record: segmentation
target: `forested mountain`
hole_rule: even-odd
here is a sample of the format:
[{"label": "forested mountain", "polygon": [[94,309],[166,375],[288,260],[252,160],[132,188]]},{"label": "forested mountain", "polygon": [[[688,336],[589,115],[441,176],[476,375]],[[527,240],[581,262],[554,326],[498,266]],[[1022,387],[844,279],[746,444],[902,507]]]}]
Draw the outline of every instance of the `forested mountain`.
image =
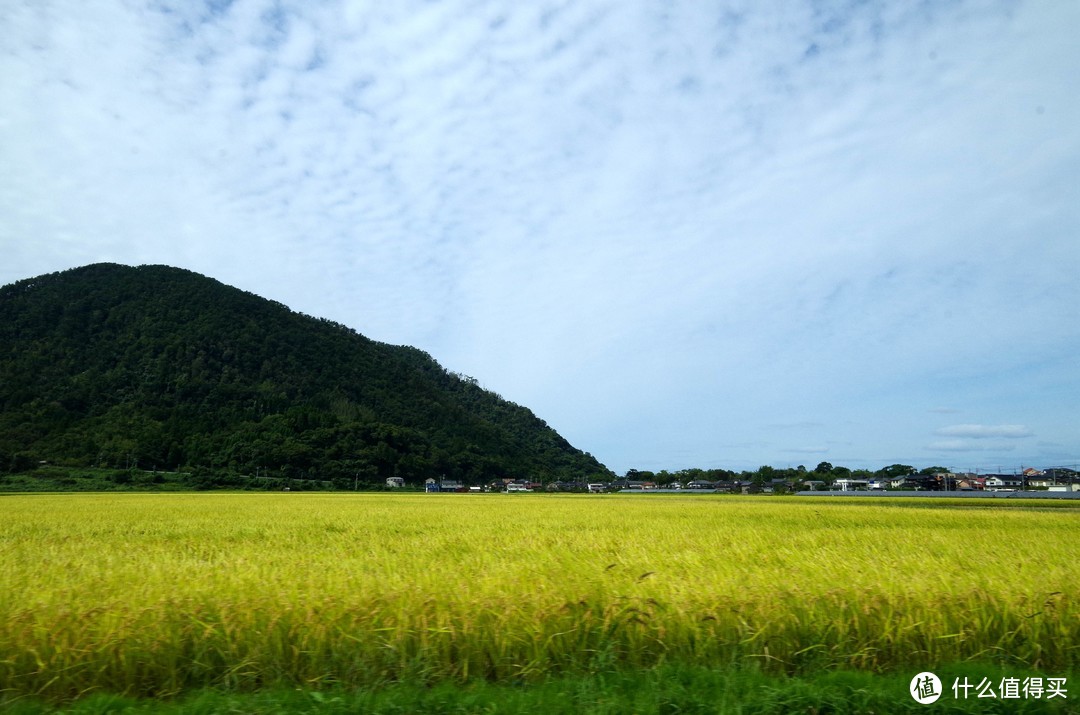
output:
[{"label": "forested mountain", "polygon": [[474,380],[449,373],[421,350],[375,342],[339,324],[298,314],[281,305],[191,272],[170,267],[99,264],[25,280],[0,288],[0,470],[21,471],[43,460],[62,465],[177,470],[355,481],[375,485],[394,475],[414,483],[441,477],[474,483],[502,477],[579,479],[610,474],[595,459],[573,447],[528,410],[479,387]]}]

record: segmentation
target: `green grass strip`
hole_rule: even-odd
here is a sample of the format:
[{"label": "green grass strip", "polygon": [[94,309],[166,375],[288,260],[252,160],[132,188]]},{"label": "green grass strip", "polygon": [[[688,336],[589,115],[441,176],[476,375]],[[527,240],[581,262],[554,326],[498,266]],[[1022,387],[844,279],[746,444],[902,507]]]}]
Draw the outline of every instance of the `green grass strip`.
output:
[{"label": "green grass strip", "polygon": [[305,713],[331,715],[362,712],[380,715],[415,713],[538,713],[571,715],[641,713],[671,714],[708,713],[759,715],[801,713],[816,715],[870,713],[1064,713],[1079,712],[1080,688],[1072,677],[1067,680],[1076,689],[1065,698],[978,699],[973,692],[967,699],[955,699],[951,689],[953,679],[966,677],[973,682],[1039,674],[1004,670],[992,665],[963,664],[938,669],[945,691],[938,703],[919,705],[907,691],[913,673],[881,675],[852,671],[824,672],[814,676],[787,678],[749,669],[716,670],[699,667],[667,665],[644,671],[619,671],[580,677],[552,678],[529,684],[474,682],[464,684],[444,683],[429,686],[396,682],[380,688],[361,690],[332,689],[328,690],[280,689],[243,693],[206,690],[188,693],[172,700],[136,699],[99,693],[66,705],[54,706],[24,698],[0,703],[0,711],[14,715],[139,715],[284,714]]}]

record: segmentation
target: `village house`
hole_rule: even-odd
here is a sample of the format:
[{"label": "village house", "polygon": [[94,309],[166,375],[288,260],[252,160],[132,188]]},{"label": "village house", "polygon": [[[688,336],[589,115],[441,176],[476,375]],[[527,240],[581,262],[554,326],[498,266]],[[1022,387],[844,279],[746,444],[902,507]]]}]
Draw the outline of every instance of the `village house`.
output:
[{"label": "village house", "polygon": [[919,491],[935,491],[941,489],[943,486],[940,481],[929,475],[916,474],[918,475],[909,475],[902,478],[901,489]]},{"label": "village house", "polygon": [[1028,488],[1037,489],[1047,489],[1057,484],[1053,475],[1030,467],[1025,469],[1021,473]]},{"label": "village house", "polygon": [[468,491],[468,489],[462,482],[455,480],[445,480],[437,481],[432,478],[428,478],[425,482],[425,491],[430,493]]},{"label": "village house", "polygon": [[846,491],[867,490],[869,486],[869,481],[864,479],[844,478],[839,478],[833,481],[832,490],[837,491]]},{"label": "village house", "polygon": [[967,491],[984,490],[986,478],[968,474],[957,475],[955,484],[957,491]]},{"label": "village house", "polygon": [[1023,477],[1016,475],[1000,475],[987,475],[985,482],[985,489],[989,491],[1000,491],[1021,489],[1023,486]]}]

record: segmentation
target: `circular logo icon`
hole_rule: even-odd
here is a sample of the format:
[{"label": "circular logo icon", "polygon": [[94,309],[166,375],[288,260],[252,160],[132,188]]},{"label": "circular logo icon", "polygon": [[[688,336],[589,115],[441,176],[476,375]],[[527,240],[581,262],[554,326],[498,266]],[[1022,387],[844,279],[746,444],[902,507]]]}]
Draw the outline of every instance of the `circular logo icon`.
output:
[{"label": "circular logo icon", "polygon": [[914,699],[921,704],[930,704],[935,702],[941,697],[942,691],[942,684],[939,678],[934,674],[930,672],[922,672],[915,676],[911,681],[909,691]]}]

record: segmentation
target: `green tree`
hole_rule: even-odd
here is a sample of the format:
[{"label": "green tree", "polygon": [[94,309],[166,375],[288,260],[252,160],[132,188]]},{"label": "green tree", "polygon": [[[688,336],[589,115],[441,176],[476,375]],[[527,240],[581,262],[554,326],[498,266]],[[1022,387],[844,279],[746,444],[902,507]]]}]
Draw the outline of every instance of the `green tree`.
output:
[{"label": "green tree", "polygon": [[874,473],[875,476],[886,478],[894,478],[916,474],[915,468],[909,465],[894,464],[883,468]]},{"label": "green tree", "polygon": [[756,472],[752,473],[751,478],[755,485],[760,486],[768,482],[777,477],[777,470],[771,466],[767,465],[762,465]]}]

